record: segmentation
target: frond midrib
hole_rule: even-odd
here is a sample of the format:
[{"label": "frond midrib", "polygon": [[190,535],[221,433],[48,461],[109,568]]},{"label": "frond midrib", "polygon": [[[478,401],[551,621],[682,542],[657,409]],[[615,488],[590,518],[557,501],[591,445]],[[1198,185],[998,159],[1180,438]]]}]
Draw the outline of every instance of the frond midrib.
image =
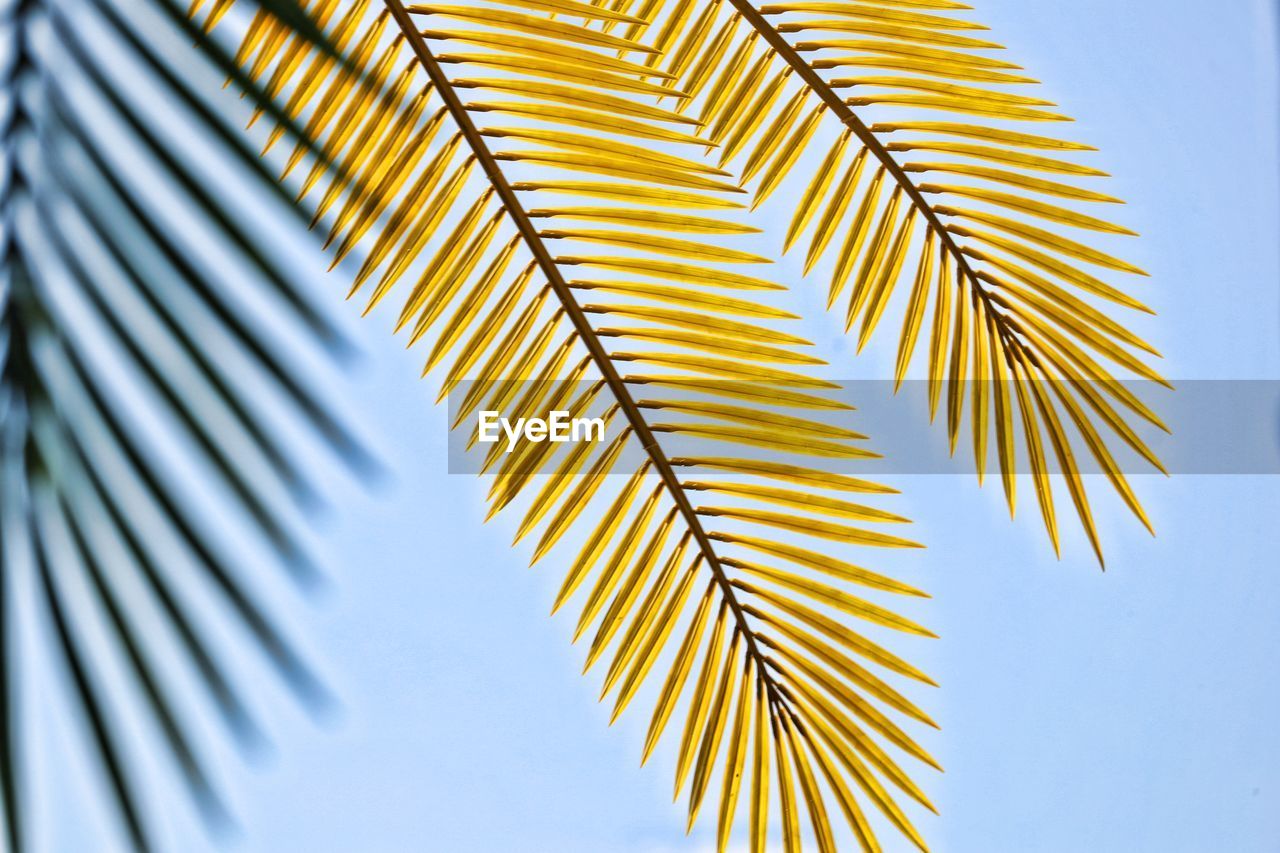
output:
[{"label": "frond midrib", "polygon": [[705,559],[723,598],[729,607],[772,703],[781,702],[765,652],[760,647],[735,590],[695,509],[690,502],[674,468],[604,346],[560,271],[557,264],[480,132],[401,0],[383,0],[385,6],[402,32],[466,140],[503,206],[541,270],[653,465]]}]

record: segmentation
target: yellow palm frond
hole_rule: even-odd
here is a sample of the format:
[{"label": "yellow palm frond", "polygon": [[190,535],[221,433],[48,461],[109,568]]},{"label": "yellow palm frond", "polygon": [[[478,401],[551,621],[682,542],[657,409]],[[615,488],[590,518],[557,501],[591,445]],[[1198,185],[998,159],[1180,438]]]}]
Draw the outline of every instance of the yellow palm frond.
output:
[{"label": "yellow palm frond", "polygon": [[[642,755],[647,759],[663,736],[676,744],[676,793],[687,790],[689,825],[713,798],[722,850],[741,811],[754,849],[766,848],[771,803],[781,810],[787,846],[798,844],[801,809],[824,844],[834,836],[830,815],[844,813],[867,848],[876,844],[861,810],[868,802],[923,849],[902,800],[933,808],[899,762],[937,764],[904,727],[934,724],[907,694],[932,680],[881,644],[888,635],[933,636],[925,627],[873,599],[923,597],[909,584],[856,565],[846,552],[920,547],[897,533],[906,518],[866,504],[894,491],[805,460],[872,457],[857,434],[832,420],[848,409],[812,371],[803,340],[774,326],[789,316],[766,300],[779,286],[757,272],[764,260],[731,244],[754,231],[731,218],[741,192],[700,158],[707,141],[679,108],[689,97],[649,60],[659,51],[638,42],[645,10],[553,0],[457,5],[404,5],[398,0],[312,0],[305,8],[342,52],[336,57],[269,14],[250,21],[239,56],[249,74],[288,94],[292,119],[315,135],[322,153],[303,176],[304,150],[282,157],[285,174],[328,227],[328,243],[356,268],[353,295],[363,295],[367,311],[396,300],[395,328],[430,349],[425,369],[442,368],[456,426],[467,432],[481,410],[511,418],[599,412],[610,436],[598,444],[525,443],[508,452],[494,444],[479,467],[491,475],[491,512],[519,512],[516,539],[531,543],[535,562],[573,541],[555,608],[577,607],[575,635],[588,645],[586,665],[605,667],[602,693],[618,716],[650,680],[658,690]],[[482,448],[476,428],[465,443]]]},{"label": "yellow palm frond", "polygon": [[[1015,436],[1021,433],[1051,541],[1059,547],[1052,492],[1033,458],[1049,447],[1100,562],[1101,550],[1071,448],[1082,446],[1144,525],[1151,526],[1108,445],[1117,441],[1163,471],[1129,422],[1136,418],[1164,430],[1164,424],[1120,380],[1168,384],[1147,360],[1160,353],[1126,327],[1119,314],[1152,310],[1108,280],[1115,275],[1144,276],[1144,271],[1103,249],[1133,231],[1092,210],[1119,200],[1093,188],[1106,173],[1080,160],[1092,148],[1037,129],[1068,120],[1050,101],[1026,94],[1036,81],[997,54],[1001,47],[963,13],[970,7],[945,0],[906,3],[875,0],[799,0],[759,5],[743,0],[698,5],[671,0],[646,5],[650,35],[643,40],[666,52],[653,66],[670,74],[668,84],[690,95],[673,106],[683,115],[697,116],[710,142],[708,161],[736,174],[757,207],[775,194],[794,206],[783,247],[804,246],[806,274],[826,260],[829,305],[841,311],[860,351],[882,324],[899,328],[894,382],[902,383],[923,337],[928,337],[928,401],[932,419],[947,387],[945,421],[953,454],[967,417],[979,482],[994,451],[1012,514],[1015,506]],[[1019,380],[1035,383],[1020,396],[1007,383]]]}]

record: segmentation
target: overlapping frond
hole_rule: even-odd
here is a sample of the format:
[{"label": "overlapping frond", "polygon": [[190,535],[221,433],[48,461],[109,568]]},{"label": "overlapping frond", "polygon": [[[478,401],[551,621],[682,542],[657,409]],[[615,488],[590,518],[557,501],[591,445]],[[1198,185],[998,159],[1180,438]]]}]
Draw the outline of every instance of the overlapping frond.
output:
[{"label": "overlapping frond", "polygon": [[[914,587],[851,563],[847,550],[916,547],[892,531],[906,519],[864,503],[892,490],[805,459],[874,456],[830,416],[845,408],[811,372],[804,341],[776,327],[787,315],[763,298],[780,286],[759,275],[760,257],[735,245],[753,230],[734,221],[740,192],[700,158],[706,142],[676,107],[687,98],[637,41],[641,17],[566,0],[457,5],[315,0],[307,8],[341,48],[343,59],[310,48],[305,38],[266,14],[250,20],[239,55],[249,74],[288,102],[292,120],[316,134],[336,173],[286,150],[270,153],[327,233],[335,263],[347,260],[366,311],[392,302],[396,329],[424,350],[424,372],[439,368],[457,427],[481,453],[480,470],[491,473],[491,512],[518,512],[516,540],[531,543],[535,562],[559,545],[569,559],[555,607],[577,609],[576,636],[587,640],[586,666],[604,668],[602,698],[611,696],[615,718],[649,681],[658,690],[643,754],[647,758],[663,736],[677,747],[676,795],[687,787],[690,826],[708,799],[714,800],[722,850],[740,813],[754,850],[767,848],[771,808],[780,814],[784,849],[799,849],[803,813],[821,849],[831,849],[837,809],[867,849],[876,849],[871,809],[923,848],[907,812],[930,803],[902,764],[933,761],[901,722],[932,723],[909,697],[912,682],[933,682],[883,645],[883,636],[931,634],[872,598],[922,596]],[[595,414],[609,425],[604,442],[484,444],[478,441],[478,411],[497,411],[508,419]],[[263,129],[273,149],[282,135]]]},{"label": "overlapping frond", "polygon": [[[20,715],[62,697],[78,723],[132,848],[149,850],[163,834],[146,803],[181,780],[207,820],[225,823],[205,717],[222,724],[239,745],[253,748],[262,737],[240,671],[259,654],[308,703],[323,698],[323,690],[270,616],[261,575],[278,568],[305,582],[316,572],[300,539],[303,513],[317,504],[316,479],[296,450],[300,439],[364,466],[369,461],[347,430],[300,376],[303,353],[340,356],[347,345],[267,245],[240,222],[246,204],[226,185],[229,177],[278,197],[278,187],[225,118],[198,91],[200,62],[173,63],[172,48],[195,43],[213,66],[233,67],[176,6],[157,0],[124,6],[105,0],[2,4],[0,27],[6,43],[3,214],[4,279],[0,286],[0,634],[0,787],[6,851],[28,849],[31,802],[28,771],[43,727],[60,714]],[[273,327],[245,315],[245,299],[276,307],[281,322]],[[58,696],[43,696],[45,662],[53,663]],[[73,801],[60,801],[54,809],[69,824],[79,821]],[[146,103],[134,91],[144,79],[153,95]]]},{"label": "overlapping frond", "polygon": [[917,349],[925,349],[930,418],[942,407],[953,454],[966,416],[980,483],[994,453],[1012,514],[1015,504],[1015,445],[1020,434],[1054,550],[1059,543],[1046,455],[1056,460],[1086,533],[1101,561],[1101,550],[1072,446],[1083,445],[1143,525],[1151,526],[1109,446],[1124,445],[1157,469],[1163,470],[1134,427],[1135,419],[1165,426],[1121,379],[1167,384],[1149,361],[1160,354],[1116,318],[1125,312],[1151,313],[1147,306],[1109,279],[1146,273],[1111,253],[1109,244],[1132,232],[1102,211],[1119,201],[1094,187],[1105,174],[1077,156],[1094,148],[1042,132],[1043,126],[1067,120],[1052,103],[1027,92],[1036,81],[999,56],[999,46],[951,0],[807,0],[753,5],[750,0],[661,0],[643,5],[650,27],[643,41],[664,53],[654,64],[691,96],[674,108],[698,120],[713,143],[708,162],[731,170],[757,206],[772,197],[792,206],[783,246],[805,251],[805,273],[819,266],[828,275],[828,307],[841,311],[860,351],[883,323],[898,330],[895,382],[904,380]]}]

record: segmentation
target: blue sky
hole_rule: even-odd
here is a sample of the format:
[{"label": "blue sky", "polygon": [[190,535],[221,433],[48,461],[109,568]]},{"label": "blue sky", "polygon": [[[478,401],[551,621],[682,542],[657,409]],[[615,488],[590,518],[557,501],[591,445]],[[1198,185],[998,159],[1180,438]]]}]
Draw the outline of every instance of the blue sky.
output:
[{"label": "blue sky", "polygon": [[[1278,702],[1280,477],[1137,477],[1135,483],[1159,531],[1153,540],[1098,488],[1098,517],[1109,559],[1103,575],[1076,531],[1067,533],[1061,562],[1053,559],[1031,510],[1010,524],[997,488],[978,489],[970,476],[892,477],[929,550],[893,563],[895,572],[933,593],[922,618],[942,636],[914,657],[943,684],[927,698],[943,732],[927,741],[948,772],[925,781],[942,814],[920,825],[938,851],[1272,851],[1280,848],[1280,733],[1271,721]],[[318,724],[263,688],[274,751],[252,767],[228,760],[222,771],[243,834],[231,848],[248,851],[650,851],[711,849],[707,820],[686,841],[680,809],[670,806],[668,757],[637,769],[643,714],[626,715],[612,730],[568,638],[568,620],[546,618],[557,580],[550,564],[526,571],[526,557],[509,549],[510,519],[485,525],[481,487],[473,477],[446,474],[444,412],[431,406],[436,385],[416,381],[420,355],[404,353],[378,320],[350,324],[367,353],[343,393],[397,473],[372,495],[345,490],[316,543],[334,580],[314,602],[288,608],[295,630],[340,697],[340,707]],[[1166,355],[1165,374],[1176,379],[1280,378],[1280,278],[1275,15],[1265,0],[1206,5],[1198,0],[982,0],[977,14],[1077,120],[1072,136],[1098,145],[1115,194],[1130,200],[1125,220],[1144,234],[1127,255],[1153,274],[1141,295],[1161,312],[1139,330]],[[810,315],[805,328],[841,377],[884,375],[893,355],[882,341],[857,361],[802,281],[793,297]],[[69,753],[62,733],[46,745],[61,757],[41,774],[51,793],[83,799],[84,771]],[[56,849],[74,850],[102,835],[90,824],[58,827],[48,839]],[[180,803],[169,819],[184,851],[208,845]]]}]

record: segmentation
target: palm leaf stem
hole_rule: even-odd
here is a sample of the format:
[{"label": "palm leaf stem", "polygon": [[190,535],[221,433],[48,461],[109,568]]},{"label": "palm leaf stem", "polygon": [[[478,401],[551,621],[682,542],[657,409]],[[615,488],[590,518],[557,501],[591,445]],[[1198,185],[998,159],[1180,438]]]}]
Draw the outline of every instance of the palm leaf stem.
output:
[{"label": "palm leaf stem", "polygon": [[745,641],[748,654],[753,658],[766,686],[771,704],[781,701],[764,653],[749,626],[745,612],[706,532],[671,463],[572,291],[539,233],[455,90],[401,0],[384,0],[384,4],[414,52],[468,143],[506,211],[519,232],[601,374],[675,504],[704,557]]}]

